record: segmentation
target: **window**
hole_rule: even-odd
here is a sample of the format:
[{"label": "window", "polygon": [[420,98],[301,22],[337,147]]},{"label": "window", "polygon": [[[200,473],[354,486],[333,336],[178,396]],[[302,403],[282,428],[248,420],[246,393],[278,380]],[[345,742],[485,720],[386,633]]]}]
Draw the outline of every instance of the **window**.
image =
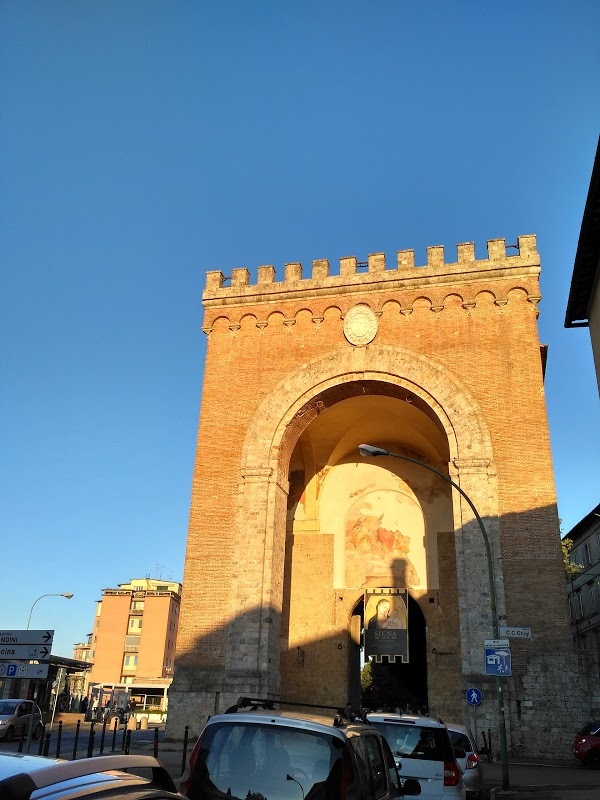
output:
[{"label": "window", "polygon": [[585,542],[582,547],[582,562],[583,566],[588,567],[591,563],[591,559],[590,546],[589,542]]},{"label": "window", "polygon": [[123,666],[124,670],[129,669],[127,670],[135,669],[137,666],[138,658],[137,654],[126,654],[124,657]]},{"label": "window", "polygon": [[363,738],[370,768],[371,783],[372,783],[371,789],[374,797],[379,798],[385,795],[387,791],[386,778],[386,769],[378,739],[374,736],[366,735]]},{"label": "window", "polygon": [[331,776],[328,786],[315,789],[312,796],[325,797],[329,800],[341,800],[341,780],[335,776],[341,773],[342,750],[340,740],[326,734],[285,726],[266,724],[245,723],[237,719],[229,723],[216,723],[206,728],[202,738],[202,746],[195,768],[195,779],[200,797],[273,798],[289,798],[295,800],[308,797],[316,783],[323,783]]},{"label": "window", "polygon": [[590,585],[589,588],[590,602],[591,612],[595,612],[598,610],[597,589],[596,585]]},{"label": "window", "polygon": [[580,590],[574,594],[575,606],[575,618],[578,619],[582,618],[584,615],[582,596]]},{"label": "window", "polygon": [[130,632],[137,630],[142,628],[142,618],[136,617],[130,617],[128,628]]}]

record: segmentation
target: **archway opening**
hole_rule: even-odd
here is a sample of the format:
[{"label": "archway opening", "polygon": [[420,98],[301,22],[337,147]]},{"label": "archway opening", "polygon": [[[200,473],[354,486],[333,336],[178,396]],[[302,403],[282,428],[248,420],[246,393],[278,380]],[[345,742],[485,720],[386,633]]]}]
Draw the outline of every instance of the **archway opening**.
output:
[{"label": "archway opening", "polygon": [[[398,710],[408,713],[427,713],[429,706],[428,697],[426,624],[424,615],[418,602],[408,595],[408,645],[409,657],[408,662],[402,662],[398,659],[393,662],[386,656],[381,657],[380,662],[364,657],[364,599],[358,602],[353,613],[353,625],[357,625],[354,618],[358,617],[361,633],[361,646],[353,649],[352,658],[355,663],[349,663],[350,696],[354,698],[360,697],[360,703],[363,708],[374,710]],[[355,685],[358,677],[359,685]]]},{"label": "archway opening", "polygon": [[[433,411],[411,395],[378,381],[346,384],[321,396],[319,412],[302,430],[288,459],[289,492],[287,500],[285,561],[283,576],[280,673],[282,697],[299,700],[308,695],[324,703],[361,703],[361,634],[364,612],[356,613],[368,588],[406,589],[409,594],[409,657],[407,663],[390,662],[385,654],[381,663],[373,664],[377,696],[369,704],[424,710],[430,703],[431,688],[427,682],[426,628],[433,623],[436,630],[429,648],[436,647],[443,624],[458,639],[458,610],[456,606],[455,576],[447,570],[447,553],[442,554],[443,538],[453,527],[452,502],[448,484],[426,468],[397,459],[363,459],[358,452],[358,444],[367,442],[402,452],[444,471],[447,467],[450,449],[445,431]],[[448,601],[443,622],[436,604],[441,593]]]}]

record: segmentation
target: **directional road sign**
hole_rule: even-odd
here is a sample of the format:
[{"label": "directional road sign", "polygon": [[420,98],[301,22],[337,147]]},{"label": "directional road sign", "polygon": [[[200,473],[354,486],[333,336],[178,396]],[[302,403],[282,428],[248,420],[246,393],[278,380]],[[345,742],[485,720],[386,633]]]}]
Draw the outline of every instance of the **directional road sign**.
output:
[{"label": "directional road sign", "polygon": [[0,678],[27,678],[46,679],[48,675],[49,664],[34,664],[12,663],[0,663]]},{"label": "directional road sign", "polygon": [[485,675],[499,676],[506,677],[511,676],[511,650],[507,647],[493,647],[485,646]]},{"label": "directional road sign", "polygon": [[45,645],[49,648],[53,642],[54,630],[10,630],[8,631],[0,630],[0,645]]},{"label": "directional road sign", "polygon": [[45,659],[49,657],[51,653],[51,647],[44,645],[6,645],[2,644],[0,647],[0,661],[29,660],[36,660]]},{"label": "directional road sign", "polygon": [[482,700],[482,692],[478,688],[472,687],[466,691],[466,698],[468,703],[472,705],[479,705]]},{"label": "directional road sign", "polygon": [[532,631],[530,626],[499,626],[498,631],[500,636],[511,638],[530,639],[532,638]]}]

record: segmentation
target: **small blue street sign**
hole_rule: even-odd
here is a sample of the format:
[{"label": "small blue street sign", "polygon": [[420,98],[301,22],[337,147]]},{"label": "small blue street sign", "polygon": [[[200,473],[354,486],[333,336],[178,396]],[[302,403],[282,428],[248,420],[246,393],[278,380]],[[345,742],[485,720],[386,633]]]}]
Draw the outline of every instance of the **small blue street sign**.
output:
[{"label": "small blue street sign", "polygon": [[466,690],[466,698],[468,703],[472,705],[479,705],[482,700],[482,692],[478,689],[473,687]]},{"label": "small blue street sign", "polygon": [[8,664],[6,670],[6,677],[13,677],[16,675],[17,671],[17,665],[15,664]]},{"label": "small blue street sign", "polygon": [[511,650],[507,647],[485,647],[485,675],[506,677],[511,676]]}]

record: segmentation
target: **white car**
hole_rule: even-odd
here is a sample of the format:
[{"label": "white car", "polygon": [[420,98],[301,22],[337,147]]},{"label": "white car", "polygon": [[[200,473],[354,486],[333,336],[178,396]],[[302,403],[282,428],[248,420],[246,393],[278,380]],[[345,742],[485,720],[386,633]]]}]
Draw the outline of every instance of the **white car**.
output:
[{"label": "white car", "polygon": [[454,723],[446,723],[453,746],[465,751],[465,757],[456,757],[463,774],[463,781],[465,785],[467,800],[481,800],[483,785],[483,772],[474,736],[468,728]]},{"label": "white car", "polygon": [[[67,761],[58,759],[15,753],[0,752],[0,798],[6,800],[89,800],[93,798],[105,800],[184,800],[176,790],[173,780],[160,762],[151,756],[137,755],[113,755]],[[137,775],[135,771],[148,773],[147,777]]]},{"label": "white car", "polygon": [[390,747],[398,768],[401,780],[409,778],[418,780],[421,787],[421,800],[465,800],[466,792],[461,769],[455,759],[465,751],[459,750],[455,753],[448,730],[443,722],[429,717],[380,713],[367,714],[368,721],[383,733]]}]

